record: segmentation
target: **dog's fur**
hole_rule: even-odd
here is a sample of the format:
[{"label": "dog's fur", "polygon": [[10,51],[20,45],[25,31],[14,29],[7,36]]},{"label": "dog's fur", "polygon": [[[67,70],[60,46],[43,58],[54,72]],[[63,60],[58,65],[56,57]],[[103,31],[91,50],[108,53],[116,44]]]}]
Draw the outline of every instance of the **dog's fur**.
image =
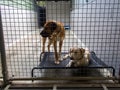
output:
[{"label": "dog's fur", "polygon": [[[50,48],[51,44],[53,44],[55,55],[55,63],[58,64],[60,63],[61,52],[63,41],[65,37],[65,32],[64,25],[60,22],[53,21],[50,21],[46,22],[43,29],[40,34],[42,37],[43,44],[42,51],[43,52],[45,52],[45,44],[47,37],[49,41],[48,42],[48,52],[50,52]],[[57,52],[57,43],[59,40],[59,52]]]},{"label": "dog's fur", "polygon": [[69,54],[65,55],[63,59],[65,59],[69,57],[70,57],[71,60],[70,61],[67,65],[67,67],[75,67],[88,66],[90,58],[90,54],[89,50],[86,50],[82,48],[72,47],[74,48],[70,48]]}]

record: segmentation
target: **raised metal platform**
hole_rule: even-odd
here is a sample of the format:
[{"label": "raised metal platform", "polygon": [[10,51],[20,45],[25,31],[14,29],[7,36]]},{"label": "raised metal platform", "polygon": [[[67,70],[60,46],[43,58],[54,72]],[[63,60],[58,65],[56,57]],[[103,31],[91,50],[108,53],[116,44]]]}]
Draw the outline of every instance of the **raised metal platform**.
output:
[{"label": "raised metal platform", "polygon": [[[38,71],[45,70],[47,71],[41,72],[39,73],[45,73],[41,75],[46,77],[47,74],[47,77],[51,76],[55,77],[54,76],[56,77],[59,76],[59,75],[64,77],[65,76],[72,76],[70,75],[75,76],[99,76],[103,74],[101,73],[106,73],[106,76],[109,71],[113,77],[115,74],[115,69],[111,66],[106,65],[102,60],[98,58],[94,52],[91,52],[90,55],[90,62],[88,66],[86,67],[67,67],[65,66],[69,63],[70,59],[71,58],[67,58],[66,60],[61,61],[61,63],[57,65],[54,62],[54,53],[52,52],[44,52],[46,53],[41,53],[40,58],[40,64],[32,69],[31,74],[32,77],[35,77],[34,72],[36,70],[40,70]],[[62,53],[62,57],[63,56],[67,53]],[[55,71],[50,71],[50,70],[54,70]],[[106,71],[108,72],[104,72],[105,71]],[[53,75],[50,75],[51,74]]]}]

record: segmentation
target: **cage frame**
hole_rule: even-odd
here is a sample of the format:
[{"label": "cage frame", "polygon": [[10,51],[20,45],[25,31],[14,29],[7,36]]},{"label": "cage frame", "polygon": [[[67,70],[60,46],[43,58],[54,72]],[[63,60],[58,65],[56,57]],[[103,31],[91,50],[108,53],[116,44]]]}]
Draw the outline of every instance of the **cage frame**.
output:
[{"label": "cage frame", "polygon": [[[0,35],[1,33],[0,38],[0,44],[1,50],[0,48],[1,52],[0,50],[1,54],[1,58],[2,66],[3,80],[4,84],[3,82],[3,86],[7,86],[11,81],[22,81],[26,80],[24,81],[35,80],[49,80],[47,81],[52,80],[71,80],[70,76],[70,78],[59,78],[61,79],[57,78],[56,79],[52,78],[45,78],[47,77],[43,78],[33,78],[35,77],[29,78],[18,78],[8,79],[8,77],[7,73],[8,75],[7,70],[6,58],[5,54],[6,56],[5,51],[4,39],[3,32],[2,24],[1,15],[1,10],[0,13]],[[120,80],[120,78],[118,77],[108,77],[106,78],[102,77],[104,78],[96,77],[81,77],[83,78],[79,77],[75,77],[75,78],[71,79],[73,80],[79,80],[77,79],[82,80],[87,80],[85,79],[92,80],[90,79],[99,80],[105,80],[103,79],[108,80]],[[112,68],[113,70],[113,76],[115,76],[114,72],[115,74],[115,71],[113,67],[99,67],[102,68]],[[59,68],[56,68],[59,69],[64,69],[62,68],[68,69],[72,69],[72,67],[69,68],[63,67]],[[36,67],[33,69],[45,69],[43,68],[36,68]],[[55,67],[51,68],[46,68],[49,69],[56,69]],[[59,0],[49,0],[52,1],[61,1]],[[36,0],[36,1],[40,1],[40,0]],[[66,0],[64,1],[68,1],[70,0]],[[33,73],[31,74],[33,77]],[[43,0],[41,0],[41,1],[45,1]],[[94,68],[93,66],[92,68]],[[31,71],[33,72],[33,70]]]}]

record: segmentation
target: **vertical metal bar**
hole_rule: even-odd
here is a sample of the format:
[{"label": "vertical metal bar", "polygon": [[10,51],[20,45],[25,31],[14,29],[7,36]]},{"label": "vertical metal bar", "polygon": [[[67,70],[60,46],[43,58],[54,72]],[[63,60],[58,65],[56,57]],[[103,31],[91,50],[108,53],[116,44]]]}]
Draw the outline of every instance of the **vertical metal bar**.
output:
[{"label": "vertical metal bar", "polygon": [[3,77],[4,85],[7,85],[8,81],[7,83],[8,79],[8,74],[7,69],[6,56],[5,49],[4,38],[3,31],[2,22],[1,11],[1,7],[0,10],[0,49],[1,57],[2,71]]},{"label": "vertical metal bar", "polygon": [[119,66],[118,77],[119,78],[118,81],[120,84],[120,64]]}]

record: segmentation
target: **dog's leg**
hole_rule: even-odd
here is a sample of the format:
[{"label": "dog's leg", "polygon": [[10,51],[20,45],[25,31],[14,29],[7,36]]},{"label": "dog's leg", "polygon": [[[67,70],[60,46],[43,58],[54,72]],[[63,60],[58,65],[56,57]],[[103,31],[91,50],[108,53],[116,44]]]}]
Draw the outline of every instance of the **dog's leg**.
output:
[{"label": "dog's leg", "polygon": [[52,43],[53,42],[49,40],[48,45],[48,52],[50,52],[50,47]]},{"label": "dog's leg", "polygon": [[61,53],[63,41],[62,39],[59,43],[59,53]]},{"label": "dog's leg", "polygon": [[45,48],[46,38],[44,37],[42,37],[42,42],[43,40],[42,44],[43,42],[42,51],[43,52],[45,52]]},{"label": "dog's leg", "polygon": [[66,67],[71,67],[73,63],[73,61],[71,59],[68,64],[67,63]]},{"label": "dog's leg", "polygon": [[57,41],[55,40],[53,44],[55,53],[55,64],[59,64],[60,63],[58,59],[57,46]]},{"label": "dog's leg", "polygon": [[64,61],[66,59],[71,56],[68,54],[66,54],[63,58]]},{"label": "dog's leg", "polygon": [[61,57],[61,53],[63,42],[63,40],[60,40],[59,45],[59,56],[58,56],[60,61],[62,61]]}]

